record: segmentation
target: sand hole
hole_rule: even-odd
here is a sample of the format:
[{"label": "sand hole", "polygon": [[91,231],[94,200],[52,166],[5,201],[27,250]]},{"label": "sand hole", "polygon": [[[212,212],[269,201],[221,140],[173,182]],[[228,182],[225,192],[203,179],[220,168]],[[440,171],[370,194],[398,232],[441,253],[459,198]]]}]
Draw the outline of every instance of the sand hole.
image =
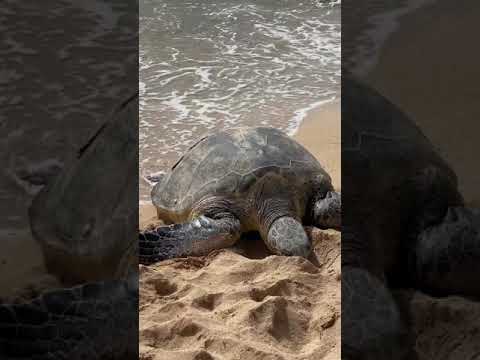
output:
[{"label": "sand hole", "polygon": [[290,286],[291,282],[287,279],[283,279],[264,289],[254,288],[248,293],[251,299],[257,302],[261,302],[268,296],[285,296],[290,295],[291,291],[290,290]]},{"label": "sand hole", "polygon": [[205,309],[209,311],[212,311],[217,305],[222,295],[220,294],[208,294],[195,298],[192,302],[193,305],[198,308]]},{"label": "sand hole", "polygon": [[163,279],[156,279],[152,282],[155,288],[157,294],[161,296],[167,296],[172,294],[176,292],[177,290],[177,285],[167,280]]},{"label": "sand hole", "polygon": [[272,317],[271,322],[271,326],[269,326],[267,331],[278,341],[280,341],[285,338],[288,339],[291,337],[290,330],[290,321],[289,317],[287,313],[286,304],[282,303],[273,309]]},{"label": "sand hole", "polygon": [[195,323],[190,321],[188,322],[183,324],[179,327],[178,331],[178,335],[182,336],[183,337],[190,337],[195,335],[202,329]]}]

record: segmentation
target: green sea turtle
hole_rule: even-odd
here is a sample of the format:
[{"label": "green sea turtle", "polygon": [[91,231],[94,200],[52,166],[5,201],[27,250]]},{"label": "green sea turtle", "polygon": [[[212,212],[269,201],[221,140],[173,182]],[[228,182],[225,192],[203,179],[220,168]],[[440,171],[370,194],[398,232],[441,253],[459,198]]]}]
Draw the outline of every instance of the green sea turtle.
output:
[{"label": "green sea turtle", "polygon": [[29,211],[32,234],[41,247],[47,269],[63,283],[63,287],[46,292],[29,302],[0,304],[0,359],[131,359],[138,357],[138,274],[137,246],[138,160],[138,93],[123,103],[79,152],[76,160],[51,179],[34,199]]},{"label": "green sea turtle", "polygon": [[315,158],[303,147],[290,137],[273,128],[258,127],[254,128],[239,128],[216,133],[202,138],[191,147],[153,189],[151,195],[160,219],[171,225],[140,232],[139,237],[140,262],[145,264],[176,257],[207,254],[210,250],[232,246],[244,232],[258,231],[268,248],[276,254],[308,257],[311,251],[311,243],[302,225],[314,225],[321,228],[340,228],[341,218],[341,205],[340,194],[334,191],[330,177]]},{"label": "green sea turtle", "polygon": [[342,179],[343,199],[342,222],[342,359],[410,359],[415,357],[407,315],[401,311],[390,290],[397,288],[414,288],[436,296],[449,295],[480,296],[477,271],[480,263],[480,240],[478,218],[473,210],[466,208],[458,188],[456,175],[424,135],[400,110],[378,93],[352,78],[345,76],[342,80]]}]

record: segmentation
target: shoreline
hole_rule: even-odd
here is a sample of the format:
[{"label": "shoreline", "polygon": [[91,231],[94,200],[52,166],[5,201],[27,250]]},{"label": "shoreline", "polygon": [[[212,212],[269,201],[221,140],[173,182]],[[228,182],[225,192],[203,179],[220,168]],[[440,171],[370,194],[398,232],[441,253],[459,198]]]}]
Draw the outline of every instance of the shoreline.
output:
[{"label": "shoreline", "polygon": [[285,129],[285,133],[290,136],[294,137],[295,135],[300,129],[303,125],[304,121],[311,116],[312,112],[320,111],[322,108],[331,106],[333,104],[339,102],[340,95],[326,99],[314,102],[307,106],[303,108],[294,111],[291,120],[292,124]]},{"label": "shoreline", "polygon": [[337,189],[341,189],[341,115],[340,102],[337,98],[316,107],[307,112],[296,132],[292,136],[310,151],[319,161],[332,178],[333,185]]}]

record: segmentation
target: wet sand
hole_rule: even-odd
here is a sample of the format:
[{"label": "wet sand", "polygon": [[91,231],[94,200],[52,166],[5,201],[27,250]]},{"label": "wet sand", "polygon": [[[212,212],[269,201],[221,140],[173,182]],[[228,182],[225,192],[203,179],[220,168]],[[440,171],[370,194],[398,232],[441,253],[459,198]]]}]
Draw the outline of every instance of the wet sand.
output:
[{"label": "wet sand", "polygon": [[[240,359],[258,360],[263,359],[305,360],[340,359],[340,233],[333,231],[312,230],[314,251],[309,261],[296,257],[271,256],[259,239],[242,239],[235,248],[216,251],[205,257],[172,260],[149,266],[140,266],[140,359],[223,359],[227,360]],[[294,137],[315,155],[330,173],[336,187],[340,186],[340,115],[339,102],[311,111]],[[140,207],[140,224],[143,228],[158,221],[153,206],[145,205]]]},{"label": "wet sand", "polygon": [[[480,124],[480,108],[478,104],[480,93],[478,65],[480,61],[480,48],[474,45],[478,42],[478,20],[480,16],[480,4],[465,1],[455,2],[441,0],[401,19],[400,28],[387,42],[381,54],[379,62],[367,81],[407,113],[419,126],[457,173],[460,187],[467,203],[478,206],[480,202],[478,159]],[[417,335],[417,349],[420,360],[435,359],[460,359],[475,358],[480,351],[480,302],[472,302],[460,297],[433,298],[416,291],[410,301],[414,329]]]}]

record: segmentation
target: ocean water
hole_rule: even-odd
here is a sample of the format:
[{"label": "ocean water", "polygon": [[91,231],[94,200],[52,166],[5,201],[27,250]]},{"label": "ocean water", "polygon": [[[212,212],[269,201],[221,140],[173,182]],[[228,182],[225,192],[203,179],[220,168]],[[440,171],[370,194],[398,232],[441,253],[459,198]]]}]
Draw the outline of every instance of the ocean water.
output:
[{"label": "ocean water", "polygon": [[149,201],[151,184],[145,176],[167,170],[198,137],[210,131],[238,126],[273,126],[292,134],[297,128],[308,110],[340,97],[341,5],[340,0],[248,0],[244,1],[222,0],[140,0],[140,130],[140,200]]}]

